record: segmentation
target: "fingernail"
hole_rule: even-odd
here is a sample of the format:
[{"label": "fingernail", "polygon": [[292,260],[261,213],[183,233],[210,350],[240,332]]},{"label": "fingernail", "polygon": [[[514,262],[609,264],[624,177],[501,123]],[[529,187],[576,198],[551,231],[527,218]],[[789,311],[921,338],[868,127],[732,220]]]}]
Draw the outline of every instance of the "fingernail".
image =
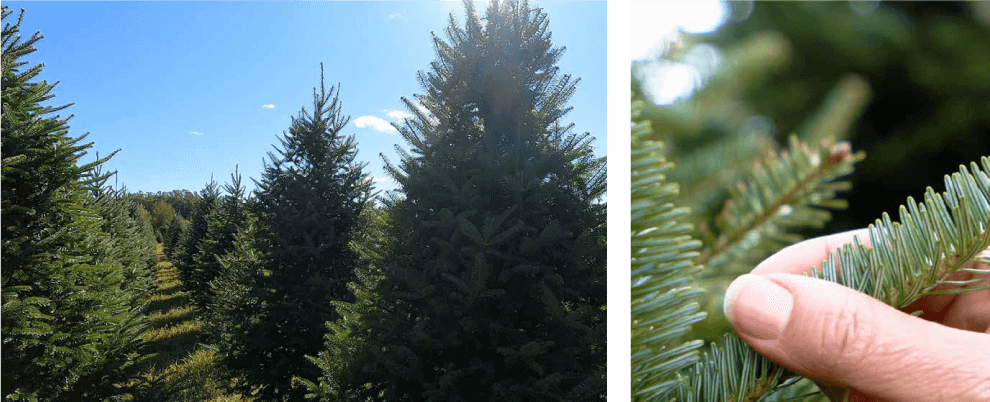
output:
[{"label": "fingernail", "polygon": [[794,303],[792,295],[784,288],[758,275],[746,274],[735,279],[727,289],[723,307],[725,315],[738,332],[762,340],[770,340],[777,339],[786,327]]}]

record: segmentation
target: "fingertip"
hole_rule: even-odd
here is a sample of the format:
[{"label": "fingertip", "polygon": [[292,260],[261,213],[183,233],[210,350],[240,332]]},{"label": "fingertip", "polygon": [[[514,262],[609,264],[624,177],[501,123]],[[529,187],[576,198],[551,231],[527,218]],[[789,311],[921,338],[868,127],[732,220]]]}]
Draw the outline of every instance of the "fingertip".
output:
[{"label": "fingertip", "polygon": [[[769,340],[760,333],[747,334],[734,324],[742,339],[758,352],[794,372],[811,379],[840,387],[856,389],[868,395],[880,395],[893,400],[914,400],[920,389],[944,389],[961,378],[987,378],[990,384],[990,372],[982,362],[990,361],[990,350],[974,350],[966,345],[986,343],[989,338],[982,334],[949,328],[908,315],[864,294],[831,282],[802,276],[779,274],[745,275],[743,290],[734,290],[728,311],[738,320],[740,312],[739,299],[748,298],[767,301],[775,299],[770,292],[748,296],[746,288],[755,288],[753,278],[768,281],[786,290],[793,298],[791,314],[777,337]],[[954,397],[945,400],[979,400],[972,397],[984,391],[962,388],[946,393]],[[755,313],[747,313],[758,323],[763,323],[764,333],[776,323]],[[931,377],[933,370],[949,371],[951,375]]]}]

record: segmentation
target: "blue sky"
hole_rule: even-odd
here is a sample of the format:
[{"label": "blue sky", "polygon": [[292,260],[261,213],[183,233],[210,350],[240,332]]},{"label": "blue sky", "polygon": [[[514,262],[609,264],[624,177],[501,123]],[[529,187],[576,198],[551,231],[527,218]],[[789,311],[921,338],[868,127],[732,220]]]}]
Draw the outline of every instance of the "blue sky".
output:
[{"label": "blue sky", "polygon": [[[290,2],[190,2],[4,2],[16,13],[7,19],[13,23],[20,8],[26,9],[21,35],[26,37],[40,30],[44,38],[27,61],[46,63],[40,79],[59,81],[52,104],[75,103],[63,113],[74,114],[71,133],[77,136],[87,132],[101,156],[120,147],[121,151],[106,167],[119,172],[119,181],[131,191],[201,190],[212,174],[219,183],[227,182],[236,164],[252,189],[249,177],[259,179],[263,160],[303,106],[311,110],[313,86],[319,86],[319,63],[324,63],[327,86],[340,82],[343,113],[352,117],[344,132],[355,134],[359,150],[358,159],[365,161],[379,191],[395,188],[382,169],[381,154],[396,162],[394,144],[406,145],[387,124],[406,110],[400,99],[422,92],[415,79],[416,72],[427,68],[434,57],[430,31],[442,36],[450,12],[462,23],[464,8],[460,2]],[[570,104],[575,109],[564,119],[575,123],[576,131],[592,133],[597,155],[606,153],[606,3],[596,2],[532,2],[547,11],[555,45],[568,48],[557,66],[582,80]]]}]

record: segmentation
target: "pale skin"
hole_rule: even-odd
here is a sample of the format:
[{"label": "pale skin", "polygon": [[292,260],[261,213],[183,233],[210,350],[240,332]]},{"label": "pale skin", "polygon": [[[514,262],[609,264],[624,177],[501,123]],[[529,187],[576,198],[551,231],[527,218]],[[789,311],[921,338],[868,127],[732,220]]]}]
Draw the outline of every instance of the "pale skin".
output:
[{"label": "pale skin", "polygon": [[[990,402],[990,289],[970,293],[927,296],[900,311],[866,295],[834,283],[802,276],[828,258],[828,254],[857,236],[864,243],[868,243],[868,232],[863,229],[808,240],[786,248],[762,262],[751,273],[737,278],[727,291],[725,308],[727,316],[740,337],[758,352],[779,364],[822,385],[848,390],[848,401],[880,401],[903,402],[923,401]],[[956,272],[951,278],[955,280],[985,279],[969,287],[990,285],[990,275]],[[983,269],[990,267],[972,262],[966,267]],[[920,318],[907,313],[924,309]]]}]

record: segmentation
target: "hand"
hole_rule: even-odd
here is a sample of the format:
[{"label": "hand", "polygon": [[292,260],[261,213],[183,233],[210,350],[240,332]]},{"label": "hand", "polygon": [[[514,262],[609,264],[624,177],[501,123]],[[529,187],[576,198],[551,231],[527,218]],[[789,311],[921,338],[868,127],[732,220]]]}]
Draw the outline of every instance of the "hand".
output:
[{"label": "hand", "polygon": [[[809,240],[787,247],[764,261],[750,274],[740,276],[727,289],[724,308],[727,317],[742,339],[758,352],[786,368],[828,387],[848,388],[850,401],[990,401],[990,289],[961,294],[926,296],[903,310],[908,312],[924,310],[923,316],[915,317],[856,291],[828,281],[801,276],[827,259],[828,253],[856,237],[868,244],[868,232],[864,229]],[[956,281],[989,276],[957,271],[950,277]],[[988,279],[970,286],[984,286],[990,283]],[[971,267],[985,269],[984,265],[975,264]]]}]

